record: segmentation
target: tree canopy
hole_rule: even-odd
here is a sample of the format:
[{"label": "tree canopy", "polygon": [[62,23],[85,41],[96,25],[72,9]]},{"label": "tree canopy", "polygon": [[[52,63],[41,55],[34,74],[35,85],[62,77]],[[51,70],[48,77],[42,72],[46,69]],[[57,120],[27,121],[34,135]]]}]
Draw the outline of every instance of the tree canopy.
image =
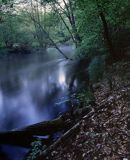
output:
[{"label": "tree canopy", "polygon": [[127,47],[128,47],[130,22],[130,5],[128,0],[120,1],[122,0],[113,0],[112,2],[108,0],[69,0],[42,0],[20,1],[14,0],[1,0],[0,3],[0,47],[12,47],[15,43],[22,44],[28,44],[29,46],[47,48],[48,46],[63,43],[75,44],[77,48],[77,56],[86,56],[92,57],[96,55],[109,54],[115,57],[119,54],[122,54]]}]

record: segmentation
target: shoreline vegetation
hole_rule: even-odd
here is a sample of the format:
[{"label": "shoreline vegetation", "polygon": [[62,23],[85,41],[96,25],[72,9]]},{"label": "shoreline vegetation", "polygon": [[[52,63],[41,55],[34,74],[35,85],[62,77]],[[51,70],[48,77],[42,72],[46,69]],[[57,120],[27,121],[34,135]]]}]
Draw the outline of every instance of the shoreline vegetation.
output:
[{"label": "shoreline vegetation", "polygon": [[[122,156],[129,158],[128,145],[129,141],[127,140],[129,133],[129,108],[128,104],[129,100],[128,99],[130,91],[130,84],[128,79],[130,79],[129,74],[130,62],[125,60],[126,61],[116,62],[112,66],[108,66],[108,70],[107,74],[113,79],[112,86],[110,86],[110,82],[106,79],[106,74],[100,83],[94,84],[94,95],[96,99],[95,105],[92,105],[89,101],[88,105],[86,102],[86,98],[84,95],[83,100],[79,95],[80,104],[84,105],[79,107],[74,105],[74,108],[59,117],[55,119],[50,121],[46,121],[29,126],[19,129],[19,128],[12,131],[0,133],[0,142],[18,146],[26,147],[30,147],[32,141],[34,145],[30,151],[27,155],[25,159],[39,159],[37,160],[44,159],[59,159],[58,157],[62,154],[62,151],[67,157],[69,153],[74,159],[78,159],[73,157],[72,153],[67,149],[70,144],[66,143],[66,139],[71,139],[70,142],[76,136],[80,135],[79,131],[81,131],[84,126],[88,125],[88,128],[93,124],[94,130],[97,126],[95,125],[100,125],[101,122],[103,125],[113,122],[113,127],[111,126],[114,131],[113,136],[115,135],[117,130],[116,126],[119,122],[123,123],[118,129],[120,136],[124,136],[123,140],[119,138],[119,146],[115,144],[115,147],[118,147],[123,151]],[[99,145],[103,145],[104,141],[103,135],[107,137],[104,138],[110,138],[109,131],[107,127],[105,133],[101,130],[102,126],[99,126],[98,130],[102,133],[99,133],[99,131],[93,130],[93,132],[89,129],[83,132],[89,135],[91,140],[91,134],[95,134],[98,139],[98,135],[101,134],[100,138],[102,142],[99,142]],[[102,122],[97,121],[93,122],[93,119],[96,115],[98,119],[98,117],[100,114],[107,117],[109,119],[109,115],[111,117],[110,120],[105,119],[101,118]],[[60,132],[63,134],[58,138],[54,139],[53,134]],[[64,144],[67,148],[60,151],[61,153],[57,152],[58,148]],[[34,149],[36,145],[40,143],[41,142],[43,148]],[[114,157],[120,157],[120,154],[116,153],[111,151]],[[85,154],[87,156],[90,154],[92,157],[95,153],[94,149],[92,156],[91,153],[87,154],[83,153],[80,158]],[[124,67],[126,72],[125,77],[120,77],[124,71]],[[119,128],[125,123],[126,124],[124,129]],[[46,136],[49,138],[38,138],[38,136]],[[126,113],[125,120],[121,115]],[[78,139],[80,140],[76,143],[82,143],[82,139]],[[120,119],[118,123],[116,117]],[[87,139],[86,143],[91,143]],[[124,145],[120,145],[125,141]],[[102,155],[94,155],[99,157]],[[115,137],[110,137],[114,140]],[[96,140],[94,137],[92,141]],[[102,156],[106,156],[103,153]],[[125,148],[120,148],[121,147],[127,147]],[[92,121],[91,123],[87,121]],[[73,147],[78,147],[74,145]],[[62,155],[60,156],[64,159]],[[70,102],[73,103],[73,100]],[[82,145],[84,145],[85,141]],[[120,72],[117,71],[120,70]],[[73,141],[76,142],[76,140]],[[103,126],[106,127],[108,126]],[[76,157],[76,152],[75,155]]]},{"label": "shoreline vegetation", "polygon": [[[20,60],[25,55],[33,56],[33,54],[42,53],[46,55],[47,49],[53,47],[58,51],[57,54],[66,60],[74,60],[75,64],[72,72],[66,75],[68,79],[68,89],[70,98],[68,101],[69,111],[57,118],[51,121],[47,121],[11,131],[0,133],[0,144],[9,144],[27,147],[31,148],[29,152],[25,157],[26,160],[41,160],[45,159],[52,160],[74,160],[99,159],[110,160],[121,159],[126,160],[130,159],[129,145],[130,119],[129,106],[130,80],[130,24],[129,16],[130,14],[130,5],[129,0],[115,0],[111,1],[105,0],[61,0],[32,0],[28,1],[6,0],[0,0],[0,60],[11,58],[12,63],[15,56]],[[74,54],[71,59],[71,54],[64,52],[61,45],[74,47]],[[51,59],[55,58],[55,53],[52,49]],[[39,136],[47,136],[47,138],[36,138]],[[75,91],[75,85],[77,85],[77,91]],[[64,81],[64,77],[62,77],[61,81]],[[60,137],[57,136],[59,131]]]}]

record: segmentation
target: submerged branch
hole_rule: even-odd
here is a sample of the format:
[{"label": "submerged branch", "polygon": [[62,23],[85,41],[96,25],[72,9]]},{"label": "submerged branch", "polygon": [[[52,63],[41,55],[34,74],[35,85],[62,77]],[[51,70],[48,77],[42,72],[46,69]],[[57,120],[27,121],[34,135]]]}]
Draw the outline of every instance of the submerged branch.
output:
[{"label": "submerged branch", "polygon": [[[65,131],[69,129],[74,125],[75,121],[75,120],[79,119],[83,116],[90,112],[92,110],[88,107],[89,108],[84,107],[86,108],[78,109],[72,113],[70,112],[68,112],[61,116],[56,119],[50,121],[46,121],[42,122],[32,125],[23,128],[19,128],[11,131],[3,132],[0,133],[0,144],[9,144],[13,145],[26,147],[30,147],[30,143],[35,140],[35,137],[38,136],[46,136],[53,135],[53,134],[61,131]],[[49,139],[45,139],[44,141],[43,139],[43,143],[47,144],[49,141]]]},{"label": "submerged branch", "polygon": [[3,132],[0,133],[0,144],[8,144],[20,146],[29,147],[31,142],[35,139],[36,136],[42,136],[51,135],[55,133],[63,130],[67,127],[71,125],[71,122],[67,121],[63,116],[60,116],[60,117],[51,121],[47,121],[43,122],[28,126],[24,128],[19,128],[11,131]]},{"label": "submerged branch", "polygon": [[[38,160],[42,160],[46,158],[50,153],[50,152],[56,148],[62,143],[66,140],[71,136],[74,135],[72,136],[76,135],[79,130],[82,120],[81,120],[77,123],[69,130],[64,134],[55,142],[42,152],[42,154],[36,159]],[[88,118],[92,116],[94,113],[94,111],[89,112],[85,117],[84,115],[83,120],[84,118]],[[84,111],[85,110],[83,110],[82,115]]]}]

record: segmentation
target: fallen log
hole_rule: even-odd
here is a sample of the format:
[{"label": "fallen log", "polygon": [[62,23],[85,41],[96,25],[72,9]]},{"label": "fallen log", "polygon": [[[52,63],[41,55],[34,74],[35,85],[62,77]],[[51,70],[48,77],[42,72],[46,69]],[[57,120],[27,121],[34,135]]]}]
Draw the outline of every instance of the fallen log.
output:
[{"label": "fallen log", "polygon": [[[30,148],[30,146],[31,142],[35,141],[35,137],[38,136],[47,136],[53,135],[53,134],[61,131],[65,131],[69,129],[73,126],[76,121],[75,120],[79,119],[83,116],[91,111],[90,107],[84,107],[86,108],[78,109],[71,114],[72,113],[68,112],[62,115],[56,119],[50,121],[46,121],[42,122],[32,125],[23,128],[19,128],[11,131],[4,132],[0,132],[0,144],[8,144],[25,147]],[[51,141],[48,139],[43,139],[43,143],[46,144],[47,144]]]},{"label": "fallen log", "polygon": [[55,142],[47,148],[41,153],[42,154],[38,156],[37,159],[37,160],[41,160],[46,159],[46,157],[50,155],[51,151],[52,151],[56,148],[63,142],[69,138],[70,136],[75,135],[76,135],[77,131],[79,131],[81,123],[82,123],[82,119],[84,119],[85,117],[85,119],[91,117],[94,113],[93,109],[92,111],[87,114],[86,116],[82,117],[83,118],[77,123],[69,130],[65,133]]},{"label": "fallen log", "polygon": [[[81,110],[76,110],[79,111],[75,114],[79,115],[83,115],[81,116],[81,120],[80,118],[78,123],[77,123],[70,129],[64,134],[55,142],[47,148],[44,150],[43,151],[37,158],[37,160],[42,160],[47,158],[45,157],[49,157],[47,156],[52,155],[50,153],[67,139],[72,135],[75,135],[76,134],[78,129],[80,128],[80,123],[81,125],[82,120],[86,120],[95,114],[101,111],[103,111],[101,110],[110,106],[109,103],[109,99],[105,104],[94,107],[96,108],[91,108],[91,111],[90,112],[86,114],[86,108],[85,108]],[[113,96],[111,104],[114,100],[115,101],[122,99],[122,98],[126,98],[126,96],[124,93],[123,95],[114,97]],[[78,113],[79,112],[81,113]]]},{"label": "fallen log", "polygon": [[[4,135],[0,135],[0,144],[7,144],[15,146],[20,146],[26,148],[30,148],[31,146],[31,142],[38,140],[37,139],[37,137],[29,136],[24,136],[24,137],[20,135],[17,135],[17,137],[14,133],[14,135],[10,134],[2,134]],[[48,145],[50,142],[50,140],[48,139],[43,139],[43,143],[46,145]]]},{"label": "fallen log", "polygon": [[[19,128],[11,131],[3,132],[0,133],[0,144],[8,144],[20,146],[26,147],[30,147],[30,143],[35,140],[35,136],[42,136],[51,135],[57,132],[61,131],[70,125],[71,122],[66,121],[63,117],[64,116],[60,116],[60,117],[51,121],[46,121],[42,122],[32,125],[23,128]],[[47,142],[49,141],[45,140],[44,139],[45,143],[49,143]]]}]

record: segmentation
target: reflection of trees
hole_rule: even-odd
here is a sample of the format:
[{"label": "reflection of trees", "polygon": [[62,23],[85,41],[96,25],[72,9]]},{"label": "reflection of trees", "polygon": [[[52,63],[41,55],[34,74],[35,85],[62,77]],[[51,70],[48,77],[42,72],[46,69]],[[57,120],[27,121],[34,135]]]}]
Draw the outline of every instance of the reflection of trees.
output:
[{"label": "reflection of trees", "polygon": [[18,94],[19,90],[21,89],[20,80],[18,77],[19,76],[16,76],[12,77],[8,79],[1,82],[1,88],[3,93],[10,96],[16,94]]},{"label": "reflection of trees", "polygon": [[89,78],[88,71],[87,69],[90,62],[90,60],[88,59],[81,59],[77,61],[71,65],[70,66],[66,74],[67,74],[66,77],[66,83],[68,84],[70,92],[71,90],[72,92],[74,88],[74,84],[76,80],[77,84],[76,88],[79,87],[77,88],[88,87],[89,85]]},{"label": "reflection of trees", "polygon": [[[42,110],[45,105],[46,107],[46,105],[51,107],[51,104],[52,106],[54,102],[56,97],[57,97],[61,89],[59,88],[55,82],[54,82],[50,84],[45,83],[45,85],[47,85],[46,87],[44,91],[44,92],[43,94],[41,88],[40,90],[38,89],[39,87],[37,89],[37,94],[36,91],[32,93],[32,99],[33,103],[35,103],[37,107],[41,110]],[[51,108],[47,109],[50,110],[50,109]]]},{"label": "reflection of trees", "polygon": [[17,123],[19,118],[20,121],[22,118],[20,115],[20,113],[19,115],[17,111],[16,115],[14,112],[16,111],[12,112],[10,111],[8,107],[8,111],[9,110],[7,115],[5,116],[8,118],[5,119],[4,128],[6,130],[11,130],[12,128],[16,128],[19,124],[21,122]]}]

